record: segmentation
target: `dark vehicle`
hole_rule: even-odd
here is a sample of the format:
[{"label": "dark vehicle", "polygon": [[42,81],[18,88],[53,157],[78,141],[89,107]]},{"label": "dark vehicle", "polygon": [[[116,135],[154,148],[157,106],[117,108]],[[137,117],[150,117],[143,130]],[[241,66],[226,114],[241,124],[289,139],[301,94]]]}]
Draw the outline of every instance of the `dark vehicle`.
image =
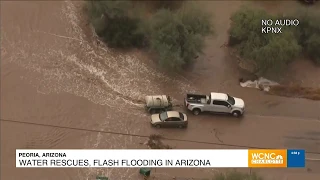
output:
[{"label": "dark vehicle", "polygon": [[188,125],[187,115],[183,113],[176,111],[166,111],[168,112],[163,112],[159,114],[153,114],[151,117],[151,125],[158,128],[165,127],[171,127],[186,128]]}]

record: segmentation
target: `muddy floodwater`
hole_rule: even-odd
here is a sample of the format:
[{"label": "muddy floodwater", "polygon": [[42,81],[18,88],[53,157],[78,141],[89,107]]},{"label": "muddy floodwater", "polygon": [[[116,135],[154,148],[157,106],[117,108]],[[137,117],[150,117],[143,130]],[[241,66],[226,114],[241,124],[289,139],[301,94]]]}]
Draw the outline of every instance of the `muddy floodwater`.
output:
[{"label": "muddy floodwater", "polygon": [[[70,1],[1,1],[1,176],[2,180],[15,180],[19,179],[32,180],[44,179],[49,180],[93,180],[97,174],[102,173],[114,180],[141,180],[137,169],[25,169],[15,169],[15,149],[26,148],[43,149],[52,148],[106,149],[149,148],[144,145],[146,138],[129,136],[125,134],[134,134],[145,136],[152,134],[160,134],[166,137],[187,141],[171,141],[165,142],[176,148],[235,148],[254,147],[277,148],[302,148],[308,151],[307,169],[295,170],[255,170],[269,179],[319,179],[320,167],[320,129],[320,102],[301,99],[291,99],[268,95],[254,89],[241,88],[237,83],[241,74],[228,52],[222,46],[227,40],[228,23],[230,15],[242,5],[242,1],[199,1],[206,11],[211,11],[214,15],[212,19],[215,23],[216,35],[207,39],[207,47],[194,68],[182,75],[169,76],[159,70],[147,56],[138,52],[123,53],[113,52],[97,40],[89,26],[83,20],[81,9],[82,2]],[[212,91],[226,92],[244,99],[246,103],[246,115],[241,119],[206,114],[195,117],[188,113],[190,121],[188,129],[183,130],[171,129],[154,129],[149,126],[150,116],[143,110],[143,102],[145,95],[171,94],[176,105],[182,105],[183,99],[187,92],[208,93]],[[172,177],[207,177],[222,169],[159,169],[154,172],[156,179],[163,180],[172,179]],[[320,84],[315,76],[319,75],[319,69],[314,68],[298,77],[298,80],[311,86]],[[296,74],[301,73],[298,67],[309,68],[309,63],[302,66],[295,64],[289,73]],[[124,135],[87,131],[83,129],[123,133]],[[266,3],[258,6],[274,9],[274,4]],[[177,110],[186,111],[178,106]]]}]

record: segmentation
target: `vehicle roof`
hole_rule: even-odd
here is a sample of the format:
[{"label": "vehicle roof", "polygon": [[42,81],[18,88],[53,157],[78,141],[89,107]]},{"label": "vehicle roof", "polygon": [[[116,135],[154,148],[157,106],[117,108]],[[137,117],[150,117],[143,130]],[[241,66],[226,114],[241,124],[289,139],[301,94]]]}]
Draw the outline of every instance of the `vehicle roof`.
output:
[{"label": "vehicle roof", "polygon": [[227,100],[228,99],[228,95],[224,93],[216,93],[212,92],[211,95],[211,99],[218,100]]},{"label": "vehicle roof", "polygon": [[[176,111],[167,111],[167,116],[170,117],[180,117],[180,113],[179,115],[180,112]],[[182,112],[182,114],[183,114],[183,113]]]}]

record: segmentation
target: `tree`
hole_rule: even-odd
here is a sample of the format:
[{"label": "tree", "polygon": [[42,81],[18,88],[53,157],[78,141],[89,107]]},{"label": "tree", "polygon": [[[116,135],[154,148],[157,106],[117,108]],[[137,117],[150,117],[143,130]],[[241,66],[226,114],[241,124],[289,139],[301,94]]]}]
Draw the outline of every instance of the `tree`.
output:
[{"label": "tree", "polygon": [[314,34],[310,36],[306,42],[305,41],[306,46],[305,48],[308,55],[317,65],[320,65],[320,53],[319,49],[320,45],[320,35],[318,34]]},{"label": "tree", "polygon": [[[173,69],[181,66],[186,63],[181,56],[182,48],[178,41],[180,37],[182,41],[186,32],[182,24],[177,17],[172,11],[163,9],[158,11],[152,18],[150,22],[150,43],[151,47],[154,51],[158,53],[159,57],[159,61],[160,65]],[[181,37],[180,35],[181,32]]]},{"label": "tree", "polygon": [[159,55],[159,64],[163,67],[170,69],[179,70],[185,65],[191,64],[199,53],[201,53],[204,46],[204,37],[212,32],[211,25],[209,19],[209,15],[196,8],[195,6],[192,7],[187,4],[187,8],[183,8],[177,12],[174,12],[166,9],[162,9],[155,13],[153,17],[148,21],[148,25],[147,29],[149,36],[151,48]]},{"label": "tree", "polygon": [[153,1],[146,1],[146,2],[151,4],[154,8],[159,9],[165,8],[168,9],[175,10],[182,6],[183,0],[179,1],[171,0],[155,0]]},{"label": "tree", "polygon": [[297,27],[295,32],[297,37],[298,37],[299,42],[304,49],[303,49],[306,53],[316,64],[320,65],[320,51],[318,50],[320,46],[320,14],[319,12],[309,11],[305,9],[298,11],[295,16],[299,19],[300,23]]},{"label": "tree", "polygon": [[232,15],[231,19],[231,23],[229,45],[235,47],[241,57],[242,57],[247,61],[255,66],[254,73],[262,75],[270,72],[275,73],[279,72],[291,62],[300,54],[301,50],[301,46],[299,45],[294,33],[289,28],[283,27],[283,34],[264,34],[261,32],[262,24],[261,20],[271,19],[275,20],[280,18],[279,16],[275,16],[269,15],[264,11],[260,10],[255,10],[247,8],[243,8],[237,12]]},{"label": "tree", "polygon": [[271,36],[266,45],[259,48],[254,49],[254,51],[250,54],[254,55],[252,57],[257,65],[256,69],[260,72],[267,72],[271,70],[273,72],[278,72],[282,70],[300,54],[301,48],[298,44],[296,40],[293,38],[294,36],[292,32],[285,32],[280,36]]},{"label": "tree", "polygon": [[95,1],[91,0],[86,2],[87,4],[87,10],[90,22],[91,22],[98,36],[99,36],[111,47],[125,47],[138,46],[138,47],[143,45],[144,37],[143,33],[139,32],[138,29],[140,21],[137,17],[133,16],[133,7],[131,1],[118,1],[114,0],[108,1]]},{"label": "tree", "polygon": [[196,4],[194,3],[188,2],[190,3],[185,3],[183,7],[177,12],[177,14],[181,19],[182,22],[185,26],[188,31],[193,33],[198,34],[204,37],[213,34],[213,27],[211,21],[211,15],[202,11],[201,9],[197,8]]},{"label": "tree", "polygon": [[[204,40],[205,36],[209,35],[213,32],[210,20],[210,15],[195,7],[195,4],[191,3],[184,4],[183,8],[173,11],[169,9],[163,9],[159,10],[150,18],[146,20],[133,13],[132,1],[87,1],[87,7],[89,18],[97,33],[110,47],[124,47],[141,46],[147,43],[159,56],[159,64],[165,68],[179,70],[185,65],[190,65],[202,50],[204,46]],[[160,1],[163,3],[166,1]]]},{"label": "tree", "polygon": [[255,40],[262,40],[261,42],[259,41],[254,41],[255,44],[259,46],[265,44],[267,39],[262,37],[265,37],[261,35],[261,20],[264,19],[272,19],[272,17],[268,15],[265,11],[261,10],[255,10],[245,7],[244,7],[238,11],[231,16],[231,27],[229,31],[230,38],[229,40],[229,44],[232,45],[236,45],[244,42],[248,40],[253,37],[257,37],[259,38]]}]

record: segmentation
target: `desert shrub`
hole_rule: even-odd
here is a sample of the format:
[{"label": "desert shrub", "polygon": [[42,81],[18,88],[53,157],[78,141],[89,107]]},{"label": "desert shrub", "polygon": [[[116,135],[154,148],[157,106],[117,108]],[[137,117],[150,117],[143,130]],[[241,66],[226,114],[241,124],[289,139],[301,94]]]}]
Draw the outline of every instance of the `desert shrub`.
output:
[{"label": "desert shrub", "polygon": [[244,7],[245,8],[241,9],[235,13],[231,16],[231,27],[229,31],[229,45],[235,45],[242,44],[247,41],[254,38],[251,37],[255,36],[258,37],[254,43],[260,46],[264,44],[266,44],[267,40],[264,36],[261,35],[261,19],[266,19],[273,18],[264,11],[262,10],[255,10]]},{"label": "desert shrub", "polygon": [[138,30],[140,20],[132,14],[133,7],[130,1],[87,1],[86,4],[89,19],[93,26],[98,36],[102,38],[110,47],[133,47],[131,46],[139,47],[143,45],[144,37],[143,33]]},{"label": "desert shrub", "polygon": [[[111,47],[140,47],[147,44],[159,57],[159,64],[169,70],[179,70],[185,65],[190,65],[202,50],[204,46],[204,37],[213,33],[210,21],[210,15],[197,8],[194,3],[185,3],[183,7],[174,11],[167,8],[160,9],[149,18],[149,14],[143,18],[138,18],[137,14],[132,9],[133,1],[87,1],[86,6],[90,21],[95,29],[96,33]],[[162,1],[160,2],[164,3],[167,1]]]},{"label": "desert shrub", "polygon": [[147,146],[148,144],[149,148],[154,149],[172,149],[172,147],[168,145],[163,143],[162,141],[163,137],[159,135],[153,134],[151,135],[150,135],[148,140],[147,142]]},{"label": "desert shrub", "polygon": [[318,50],[320,46],[320,14],[319,12],[309,11],[304,9],[297,12],[295,16],[299,19],[300,23],[297,27],[295,32],[298,38],[299,42],[304,49],[304,51],[316,64],[320,65],[320,51]]},{"label": "desert shrub", "polygon": [[161,9],[163,8],[168,9],[175,10],[181,7],[181,6],[183,2],[183,0],[176,1],[174,0],[156,0],[152,1],[145,1],[145,2],[150,4],[153,8],[157,9]]},{"label": "desert shrub", "polygon": [[100,34],[100,35],[105,42],[111,47],[141,47],[145,44],[143,44],[144,40],[144,35],[137,30],[138,28],[139,21],[138,19],[134,19],[127,17],[116,17],[118,18],[113,18],[108,21],[108,24],[104,30]]},{"label": "desert shrub", "polygon": [[285,32],[280,36],[273,36],[269,37],[268,42],[267,44],[259,48],[254,48],[252,52],[249,53],[257,66],[257,70],[262,73],[267,72],[279,72],[282,70],[300,54],[301,48],[298,44],[296,40],[293,38],[294,36],[292,32]]},{"label": "desert shrub", "polygon": [[241,9],[232,15],[231,19],[231,23],[229,45],[235,47],[240,56],[244,59],[248,61],[255,66],[254,73],[260,74],[264,74],[270,72],[276,73],[281,71],[284,68],[300,54],[301,50],[301,46],[299,45],[294,33],[293,30],[286,29],[282,29],[283,34],[264,34],[261,32],[262,24],[261,19],[277,19],[280,17],[269,15],[264,11],[257,9],[251,9],[246,7]]},{"label": "desert shrub", "polygon": [[185,4],[177,13],[177,15],[181,20],[186,29],[191,33],[198,34],[204,37],[208,35],[214,34],[213,33],[213,26],[211,22],[211,15],[198,8],[197,7],[195,3],[192,3],[188,2],[190,3],[185,3]]},{"label": "desert shrub", "polygon": [[172,69],[177,70],[181,69],[184,65],[188,65],[192,63],[199,53],[201,53],[204,46],[204,37],[212,33],[211,25],[209,19],[209,15],[196,8],[196,6],[186,5],[186,7],[176,12],[171,11],[166,9],[162,9],[153,15],[148,21],[147,26],[147,30],[149,37],[151,49],[155,51],[159,56],[159,64],[164,68],[172,70]]},{"label": "desert shrub", "polygon": [[318,34],[314,34],[310,36],[305,43],[305,49],[307,54],[313,61],[314,62],[318,65],[320,65],[320,53],[319,49],[320,45],[320,35]]}]

